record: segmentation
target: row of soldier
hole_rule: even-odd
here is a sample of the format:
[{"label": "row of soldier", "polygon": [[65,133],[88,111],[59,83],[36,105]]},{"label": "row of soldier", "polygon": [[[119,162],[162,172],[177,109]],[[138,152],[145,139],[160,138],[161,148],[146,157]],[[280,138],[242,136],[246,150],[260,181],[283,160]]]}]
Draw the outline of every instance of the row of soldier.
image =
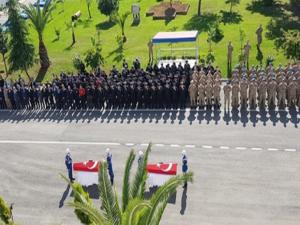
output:
[{"label": "row of soldier", "polygon": [[211,107],[213,105],[216,107],[220,107],[220,103],[221,81],[221,74],[219,70],[218,70],[213,74],[209,71],[207,75],[203,70],[198,71],[195,71],[192,76],[192,79],[190,83],[189,90],[190,101],[191,107],[195,107],[200,106],[198,107],[203,108],[205,106]]},{"label": "row of soldier", "polygon": [[255,109],[258,105],[262,109],[268,106],[269,109],[277,107],[283,110],[286,106],[291,107],[300,107],[300,64],[290,65],[289,63],[285,68],[280,65],[276,70],[271,64],[265,68],[257,68],[253,67],[248,71],[244,68],[233,71],[232,80],[227,82],[223,89],[224,91],[224,108],[229,110],[230,106],[230,100],[232,108],[237,108],[241,105],[241,108],[248,108],[248,104],[251,109]]}]

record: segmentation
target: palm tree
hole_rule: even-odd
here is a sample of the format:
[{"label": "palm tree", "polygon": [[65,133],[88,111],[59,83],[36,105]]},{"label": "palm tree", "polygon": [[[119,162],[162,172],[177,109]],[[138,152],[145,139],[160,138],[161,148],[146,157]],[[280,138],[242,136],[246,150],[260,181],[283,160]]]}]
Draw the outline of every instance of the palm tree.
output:
[{"label": "palm tree", "polygon": [[54,4],[50,3],[53,1],[49,0],[46,0],[45,4],[43,8],[39,7],[40,0],[37,1],[37,6],[31,5],[33,4],[27,5],[29,6],[23,5],[22,7],[25,13],[26,14],[33,25],[38,34],[39,42],[39,53],[41,68],[46,69],[50,66],[50,62],[45,44],[43,38],[43,32],[51,16],[51,14],[55,7],[55,2]]},{"label": "palm tree", "polygon": [[92,0],[86,0],[87,7],[89,16],[89,20],[90,19],[92,18],[90,10],[90,6],[92,2]]},{"label": "palm tree", "polygon": [[125,35],[125,24],[127,19],[130,14],[130,12],[125,12],[125,13],[121,15],[118,12],[115,19],[115,22],[120,26],[122,34],[123,40],[123,42],[126,42],[127,39]]},{"label": "palm tree", "polygon": [[158,225],[160,221],[171,195],[174,194],[178,187],[186,182],[192,182],[193,176],[193,172],[175,176],[168,181],[155,192],[152,197],[148,200],[144,198],[147,176],[147,172],[146,168],[148,160],[148,156],[151,150],[151,144],[149,144],[144,156],[143,160],[139,163],[137,171],[131,183],[130,180],[130,173],[135,157],[135,153],[131,151],[127,160],[123,179],[122,202],[122,208],[118,201],[118,197],[115,190],[111,184],[107,172],[107,163],[104,161],[100,163],[99,178],[99,183],[100,197],[102,204],[102,210],[100,210],[94,206],[93,202],[89,200],[83,192],[76,187],[77,183],[70,184],[73,190],[75,198],[74,202],[68,204],[74,207],[76,211],[87,215],[89,224],[98,225]]}]

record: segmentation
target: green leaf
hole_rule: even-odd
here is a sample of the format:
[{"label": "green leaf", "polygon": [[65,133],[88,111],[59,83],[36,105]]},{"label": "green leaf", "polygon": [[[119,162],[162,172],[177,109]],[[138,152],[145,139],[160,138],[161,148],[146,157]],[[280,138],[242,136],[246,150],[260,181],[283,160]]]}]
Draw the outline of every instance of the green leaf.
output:
[{"label": "green leaf", "polygon": [[131,151],[127,159],[127,160],[124,173],[123,180],[122,200],[122,206],[123,212],[124,212],[127,206],[130,199],[131,199],[130,192],[130,174],[133,163],[135,159],[135,155],[133,150],[131,150]]}]

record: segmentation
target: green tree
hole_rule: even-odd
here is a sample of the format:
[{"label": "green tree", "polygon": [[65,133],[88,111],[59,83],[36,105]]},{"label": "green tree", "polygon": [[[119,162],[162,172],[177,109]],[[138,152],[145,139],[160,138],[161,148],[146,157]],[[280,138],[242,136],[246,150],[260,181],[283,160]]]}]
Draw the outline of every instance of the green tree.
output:
[{"label": "green tree", "polygon": [[95,49],[94,48],[87,50],[87,52],[85,54],[85,58],[84,60],[86,64],[86,66],[87,66],[91,67],[93,70],[97,69],[99,66],[103,64],[104,59],[102,55],[101,54],[101,50],[97,48]]},{"label": "green tree", "polygon": [[[47,24],[49,21],[52,12],[55,8],[55,4],[51,3],[56,1],[46,0],[45,4],[43,8],[34,6],[33,4],[27,5],[29,6],[23,5],[22,7],[24,11],[33,25],[38,35],[39,45],[39,54],[41,67],[46,70],[50,65],[50,61],[48,55],[47,49],[44,42],[43,37],[43,33]],[[38,0],[37,3],[39,5],[40,0]]]},{"label": "green tree", "polygon": [[109,16],[109,20],[112,21],[112,17],[113,13],[118,11],[119,7],[119,0],[98,0],[98,8],[103,15]]},{"label": "green tree", "polygon": [[72,59],[73,67],[79,72],[84,72],[85,70],[85,65],[83,61],[80,56],[81,55],[77,55]]},{"label": "green tree", "polygon": [[230,13],[232,13],[232,8],[237,5],[240,4],[240,0],[226,0],[225,2],[226,4],[230,4]]},{"label": "green tree", "polygon": [[284,53],[288,59],[291,59],[295,60],[293,61],[300,60],[300,32],[297,30],[291,30],[284,32],[284,34],[282,48],[284,52]]},{"label": "green tree", "polygon": [[8,73],[6,60],[6,56],[5,56],[8,51],[8,37],[4,31],[3,30],[1,25],[0,28],[0,52],[2,55],[2,57],[4,65],[6,75],[6,79],[8,77]]},{"label": "green tree", "polygon": [[276,0],[261,0],[265,6],[274,6],[276,4]]},{"label": "green tree", "polygon": [[121,15],[118,13],[116,14],[115,21],[119,26],[121,29],[121,31],[124,44],[127,40],[125,33],[125,24],[127,19],[130,14],[130,12],[125,12],[125,13]]},{"label": "green tree", "polygon": [[300,8],[300,0],[290,0],[290,4],[291,6],[296,8]]},{"label": "green tree", "polygon": [[[104,161],[100,163],[99,178],[99,183],[100,197],[102,204],[102,210],[97,209],[92,202],[87,201],[84,197],[80,197],[81,201],[82,202],[70,203],[71,206],[87,215],[92,222],[96,225],[107,225],[111,224],[118,225],[146,225],[159,224],[170,197],[180,185],[183,185],[186,181],[191,182],[193,178],[193,173],[190,172],[186,174],[175,176],[168,181],[155,192],[149,200],[144,200],[144,194],[147,176],[147,170],[146,168],[149,154],[151,149],[151,145],[149,145],[145,153],[142,161],[139,165],[135,175],[131,183],[130,174],[136,155],[132,150],[127,159],[123,178],[122,201],[122,208],[119,203],[115,188],[111,184],[107,172],[107,163]],[[71,184],[74,192],[79,196],[83,195],[74,188],[74,184]]]},{"label": "green tree", "polygon": [[91,7],[92,0],[86,0],[87,7],[89,16],[89,20],[90,19],[92,18],[90,10],[90,5]]},{"label": "green tree", "polygon": [[9,48],[10,50],[8,60],[9,65],[11,71],[24,70],[29,79],[31,78],[28,73],[28,69],[33,66],[34,60],[34,48],[33,44],[29,42],[28,35],[28,31],[24,21],[21,17],[19,12],[19,8],[17,0],[9,0],[7,4],[8,6],[8,19],[10,22],[9,31],[10,35]]}]

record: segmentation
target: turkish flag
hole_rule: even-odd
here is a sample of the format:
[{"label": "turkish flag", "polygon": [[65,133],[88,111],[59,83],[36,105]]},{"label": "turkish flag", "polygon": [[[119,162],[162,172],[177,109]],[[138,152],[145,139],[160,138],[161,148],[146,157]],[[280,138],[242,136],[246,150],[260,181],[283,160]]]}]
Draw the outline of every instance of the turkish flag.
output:
[{"label": "turkish flag", "polygon": [[90,161],[80,162],[73,163],[73,170],[76,171],[94,172],[98,172],[99,170],[99,165],[100,165],[98,161],[88,160]]},{"label": "turkish flag", "polygon": [[164,174],[169,175],[176,175],[177,173],[177,163],[160,163],[156,164],[149,164],[147,165],[147,169],[148,173]]}]

